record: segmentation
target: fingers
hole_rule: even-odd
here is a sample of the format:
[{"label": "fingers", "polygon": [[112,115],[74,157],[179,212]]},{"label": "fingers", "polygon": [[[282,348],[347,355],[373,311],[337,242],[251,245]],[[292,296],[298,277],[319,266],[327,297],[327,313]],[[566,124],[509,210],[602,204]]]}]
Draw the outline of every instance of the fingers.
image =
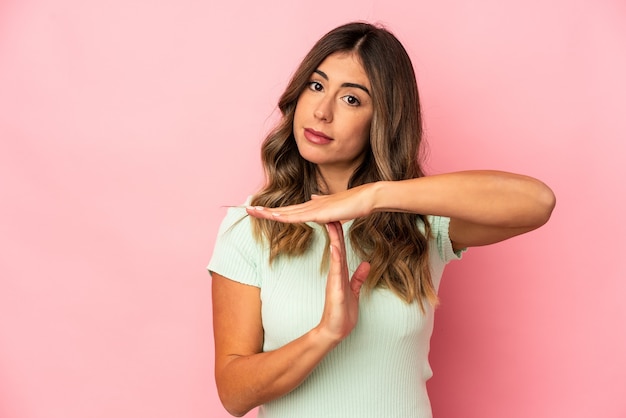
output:
[{"label": "fingers", "polygon": [[258,206],[247,206],[246,210],[248,214],[255,217],[288,223],[295,223],[312,221],[322,224],[334,220],[323,214],[324,206],[324,200],[329,196],[316,195],[312,195],[310,200],[306,202],[292,205],[273,208]]},{"label": "fingers", "polygon": [[331,246],[335,246],[340,248],[342,253],[344,253],[345,246],[342,226],[340,222],[335,221],[335,222],[326,223],[326,227],[329,235],[330,241]]},{"label": "fingers", "polygon": [[348,274],[347,263],[345,257],[345,246],[342,227],[339,222],[332,222],[326,225],[330,241],[330,259],[329,280],[331,288],[338,290],[342,290],[346,284],[347,286]]},{"label": "fingers", "polygon": [[[345,256],[345,245],[342,226],[340,222],[333,222],[326,225],[328,230],[331,247],[331,263],[330,270],[331,274],[341,274],[342,282],[348,278],[347,262]],[[358,298],[362,286],[369,274],[371,265],[367,262],[362,262],[357,268],[349,281],[350,288],[356,297]]]},{"label": "fingers", "polygon": [[275,208],[270,208],[259,206],[250,206],[246,207],[246,210],[249,215],[259,218],[267,219],[282,222],[287,222],[296,223],[309,220],[305,211],[306,208],[302,208],[302,203],[301,205],[297,205]]},{"label": "fingers", "polygon": [[361,287],[367,278],[370,270],[370,264],[367,262],[362,262],[357,268],[352,277],[350,281],[350,285],[351,289],[357,298],[359,297]]},{"label": "fingers", "polygon": [[369,263],[363,263],[358,267],[353,277],[353,282],[350,281],[347,263],[345,244],[343,234],[343,228],[340,222],[331,222],[326,224],[330,241],[330,267],[326,287],[326,297],[322,322],[323,328],[330,330],[336,341],[340,341],[350,333],[356,324],[358,315],[358,294],[363,283],[369,272]]},{"label": "fingers", "polygon": [[246,206],[246,212],[250,215],[259,218],[272,219],[276,218],[277,214],[279,213],[276,209],[268,208],[260,206]]}]

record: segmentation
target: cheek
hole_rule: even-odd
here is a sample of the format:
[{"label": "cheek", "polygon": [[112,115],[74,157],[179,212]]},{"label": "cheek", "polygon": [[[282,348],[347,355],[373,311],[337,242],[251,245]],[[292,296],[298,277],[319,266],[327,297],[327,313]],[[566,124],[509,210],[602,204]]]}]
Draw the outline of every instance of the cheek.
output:
[{"label": "cheek", "polygon": [[369,119],[365,121],[361,121],[359,129],[359,135],[362,139],[365,144],[369,142],[370,135],[371,129],[371,119]]},{"label": "cheek", "polygon": [[360,124],[357,128],[355,125],[355,129],[353,132],[353,136],[354,140],[352,143],[353,151],[360,155],[369,145],[370,141],[370,135],[369,124]]},{"label": "cheek", "polygon": [[296,105],[296,107],[294,111],[293,122],[294,126],[298,123],[300,116],[300,112],[301,108],[299,105],[299,100]]},{"label": "cheek", "polygon": [[294,125],[296,125],[300,120],[301,119],[306,107],[306,100],[303,99],[303,94],[300,94],[300,95],[296,103],[295,109],[294,112]]}]

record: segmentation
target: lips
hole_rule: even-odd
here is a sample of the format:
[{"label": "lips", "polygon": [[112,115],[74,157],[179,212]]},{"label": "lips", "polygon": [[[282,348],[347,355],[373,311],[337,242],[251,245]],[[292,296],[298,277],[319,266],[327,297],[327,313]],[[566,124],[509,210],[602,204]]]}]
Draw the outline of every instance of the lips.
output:
[{"label": "lips", "polygon": [[304,135],[306,139],[310,142],[318,145],[322,145],[327,144],[333,141],[333,139],[321,132],[308,128],[304,130]]}]

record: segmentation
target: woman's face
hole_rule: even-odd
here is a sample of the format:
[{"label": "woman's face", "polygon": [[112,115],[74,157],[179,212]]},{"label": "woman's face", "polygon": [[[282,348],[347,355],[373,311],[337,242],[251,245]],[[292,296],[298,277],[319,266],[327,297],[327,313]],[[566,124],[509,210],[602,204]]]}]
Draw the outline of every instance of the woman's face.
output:
[{"label": "woman's face", "polygon": [[298,99],[294,117],[293,130],[300,155],[305,159],[317,165],[323,175],[345,175],[348,179],[361,162],[368,144],[373,111],[373,103],[370,95],[371,85],[358,56],[352,53],[343,52],[330,55],[318,67],[311,76],[309,83]]}]

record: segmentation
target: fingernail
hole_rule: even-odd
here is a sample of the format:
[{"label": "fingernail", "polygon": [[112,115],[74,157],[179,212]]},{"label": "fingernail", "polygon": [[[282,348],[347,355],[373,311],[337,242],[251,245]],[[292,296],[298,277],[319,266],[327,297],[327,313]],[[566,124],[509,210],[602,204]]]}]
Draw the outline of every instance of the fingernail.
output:
[{"label": "fingernail", "polygon": [[255,210],[255,207],[251,206],[247,206],[246,209],[249,210]]},{"label": "fingernail", "polygon": [[272,212],[272,216],[276,217],[280,216],[280,213],[274,212]]},{"label": "fingernail", "polygon": [[265,209],[261,206],[255,206],[255,209],[261,211]]}]

